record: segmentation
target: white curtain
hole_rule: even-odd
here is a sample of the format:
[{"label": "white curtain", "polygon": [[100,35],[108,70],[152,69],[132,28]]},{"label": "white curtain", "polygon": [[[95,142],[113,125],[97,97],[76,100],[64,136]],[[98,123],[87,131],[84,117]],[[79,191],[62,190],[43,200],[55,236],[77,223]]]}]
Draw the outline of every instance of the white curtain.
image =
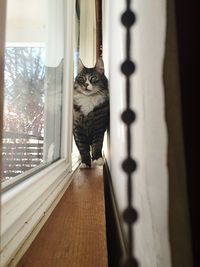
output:
[{"label": "white curtain", "polygon": [[60,63],[64,56],[64,5],[63,0],[48,0],[47,5],[48,15],[47,22],[48,20],[47,27],[47,34],[46,53],[46,66],[51,67],[57,67]]},{"label": "white curtain", "polygon": [[57,67],[60,63],[63,57],[64,53],[64,7],[63,0],[19,0],[7,0],[7,17],[6,40],[9,43],[20,43],[20,45],[27,44],[35,46],[43,46],[46,48],[45,52],[46,56],[45,65],[49,67]]},{"label": "white curtain", "polygon": [[85,66],[90,67],[94,66],[96,62],[96,17],[95,4],[95,0],[80,0],[80,45],[79,56],[84,64]]},{"label": "white curtain", "polygon": [[6,39],[7,42],[22,43],[44,43],[46,39],[47,27],[47,6],[48,0],[11,0],[7,0],[7,6]]},{"label": "white curtain", "polygon": [[102,53],[105,69],[105,73],[108,78],[109,74],[109,13],[109,2],[106,0],[102,0],[102,44],[103,48]]},{"label": "white curtain", "polygon": [[64,18],[65,20],[64,14],[66,14],[65,8],[66,6],[64,0],[48,0],[47,5],[47,23],[47,31],[46,54],[46,58],[45,63],[46,67],[45,84],[45,131],[44,129],[45,136],[44,153],[43,158],[45,162],[52,162],[60,157],[61,128],[62,108],[63,86],[63,65],[65,40],[64,35]]},{"label": "white curtain", "polygon": [[[164,101],[163,94],[164,90],[162,82],[162,68],[164,52],[165,38],[165,0],[154,0],[154,4],[141,1],[136,1],[134,5],[134,9],[138,18],[137,22],[131,31],[132,35],[132,45],[131,47],[133,58],[137,66],[137,70],[132,78],[131,91],[131,105],[134,103],[133,107],[137,115],[137,119],[132,128],[133,150],[132,157],[135,158],[138,164],[138,168],[133,178],[134,205],[138,211],[140,216],[138,221],[134,228],[135,252],[136,257],[139,261],[141,267],[158,266],[167,267],[171,266],[168,217],[168,175],[166,165],[167,160],[166,139],[166,128],[164,116]],[[121,214],[127,206],[127,182],[125,173],[122,171],[121,164],[126,157],[126,137],[123,124],[120,118],[121,113],[125,108],[125,79],[120,70],[120,65],[125,59],[125,29],[122,25],[120,19],[122,13],[125,9],[125,1],[108,0],[103,0],[103,52],[104,60],[109,64],[109,73],[108,73],[110,97],[110,150],[107,155],[112,177],[112,182],[118,207]],[[128,234],[126,224],[122,224],[126,234]]]}]

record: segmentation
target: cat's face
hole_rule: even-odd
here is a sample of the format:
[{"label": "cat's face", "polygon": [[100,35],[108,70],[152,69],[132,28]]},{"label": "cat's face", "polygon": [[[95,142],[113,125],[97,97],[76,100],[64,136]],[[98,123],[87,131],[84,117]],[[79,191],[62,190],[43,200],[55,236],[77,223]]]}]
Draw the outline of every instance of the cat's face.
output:
[{"label": "cat's face", "polygon": [[80,60],[79,61],[78,75],[75,79],[75,89],[78,92],[88,96],[91,95],[100,94],[104,94],[107,89],[107,80],[104,75],[104,67],[102,59],[100,58],[94,68],[86,68]]}]

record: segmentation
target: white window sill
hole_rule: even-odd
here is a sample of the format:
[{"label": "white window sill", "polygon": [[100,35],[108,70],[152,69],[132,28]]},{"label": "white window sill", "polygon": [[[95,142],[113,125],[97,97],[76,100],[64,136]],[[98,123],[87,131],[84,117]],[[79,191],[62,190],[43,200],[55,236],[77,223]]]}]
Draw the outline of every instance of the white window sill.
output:
[{"label": "white window sill", "polygon": [[63,158],[38,173],[27,179],[8,191],[2,194],[1,225],[1,252],[0,256],[1,260],[0,266],[3,267],[8,265],[19,249],[37,225],[47,213],[48,209],[52,206],[63,190],[63,188],[67,188],[70,182],[71,174],[71,164],[67,163]]}]

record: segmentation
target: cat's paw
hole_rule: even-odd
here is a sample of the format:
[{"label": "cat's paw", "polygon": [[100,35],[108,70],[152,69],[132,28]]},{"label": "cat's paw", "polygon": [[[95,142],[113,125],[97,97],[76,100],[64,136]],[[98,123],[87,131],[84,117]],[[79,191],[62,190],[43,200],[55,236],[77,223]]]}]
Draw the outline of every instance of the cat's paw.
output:
[{"label": "cat's paw", "polygon": [[97,166],[102,166],[104,163],[103,158],[98,158],[98,159],[93,161],[93,164]]},{"label": "cat's paw", "polygon": [[81,163],[80,165],[80,169],[87,169],[91,167],[85,164],[86,163]]}]

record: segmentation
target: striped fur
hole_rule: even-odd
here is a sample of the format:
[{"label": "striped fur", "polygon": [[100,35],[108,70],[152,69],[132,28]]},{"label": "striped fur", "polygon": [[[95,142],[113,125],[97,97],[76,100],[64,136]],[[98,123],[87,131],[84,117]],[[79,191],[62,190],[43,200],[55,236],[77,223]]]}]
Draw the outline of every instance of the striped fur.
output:
[{"label": "striped fur", "polygon": [[103,62],[100,58],[94,68],[87,68],[83,66],[82,62],[79,62],[79,72],[75,80],[74,93],[74,114],[73,133],[75,141],[81,156],[81,160],[85,167],[86,166],[91,167],[91,159],[95,161],[102,157],[102,149],[104,134],[108,126],[109,122],[109,104],[108,87],[108,83],[107,79],[104,74],[103,67]]}]

